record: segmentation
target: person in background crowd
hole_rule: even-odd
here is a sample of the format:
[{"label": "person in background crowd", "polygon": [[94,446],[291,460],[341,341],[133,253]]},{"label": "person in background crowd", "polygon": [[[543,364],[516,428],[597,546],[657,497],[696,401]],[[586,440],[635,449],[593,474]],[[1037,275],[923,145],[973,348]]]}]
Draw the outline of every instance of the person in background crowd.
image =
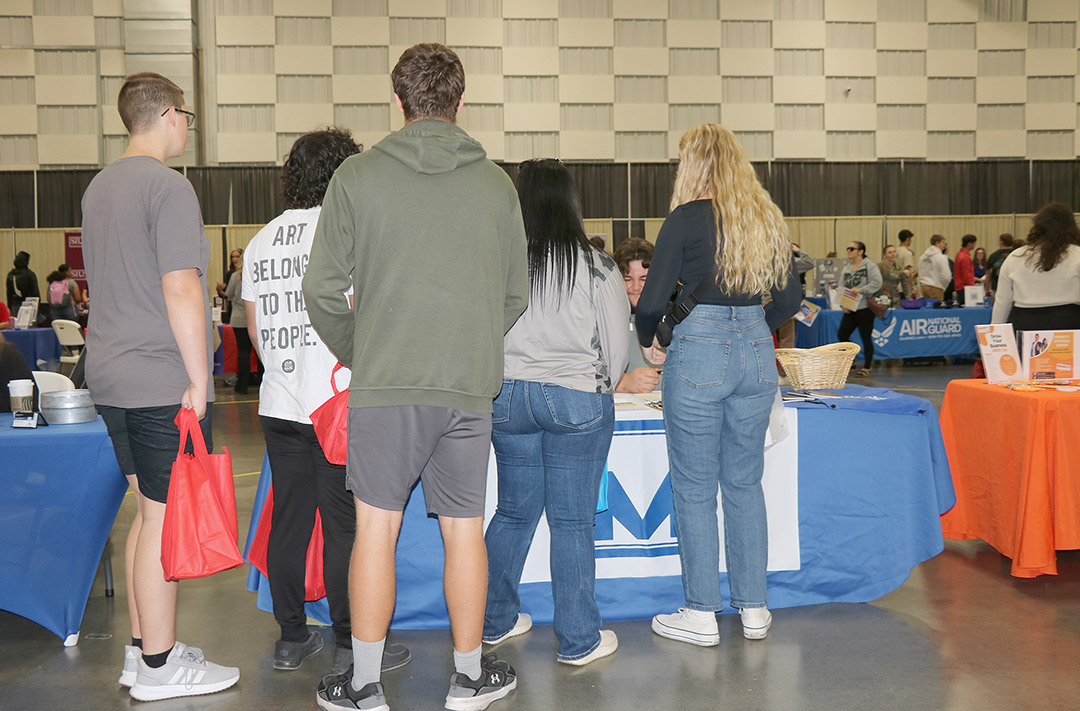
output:
[{"label": "person in background crowd", "polygon": [[[702,646],[718,645],[719,631],[715,613],[723,608],[718,568],[719,550],[717,487],[722,493],[726,554],[732,606],[739,609],[745,638],[765,639],[771,625],[766,596],[767,527],[763,490],[764,440],[778,382],[771,332],[798,311],[801,296],[794,256],[782,214],[760,182],[741,145],[730,130],[717,124],[703,124],[684,133],[679,146],[679,162],[669,213],[660,231],[649,277],[639,301],[636,317],[640,344],[650,347],[652,362],[662,359],[654,335],[677,280],[688,286],[682,293],[685,299],[704,279],[714,282],[684,321],[677,325],[667,353],[663,391],[663,411],[686,608],[653,617],[652,630],[660,636]],[[765,293],[773,299],[762,308]]]},{"label": "person in background crowd", "polygon": [[1011,323],[1017,331],[1034,330],[1067,330],[1080,329],[1080,233],[1071,208],[1061,203],[1049,203],[1034,216],[1025,247],[1018,248],[1006,258],[1001,268],[992,315],[992,323]]},{"label": "person in background crowd", "polygon": [[47,275],[49,287],[47,291],[50,317],[54,320],[63,319],[78,323],[73,296],[68,281],[62,272],[58,270]]},{"label": "person in background crowd", "polygon": [[557,661],[578,667],[614,653],[619,643],[613,631],[603,630],[595,596],[595,558],[594,523],[601,482],[614,429],[614,377],[623,372],[630,354],[624,328],[631,313],[617,265],[603,252],[590,247],[584,236],[579,197],[570,172],[555,159],[523,162],[516,181],[528,243],[531,304],[505,337],[505,373],[501,392],[494,402],[492,439],[498,466],[498,506],[485,535],[488,554],[489,578],[483,641],[491,646],[529,630],[532,618],[521,611],[518,590],[525,561],[541,514],[546,511],[550,530],[551,569],[555,635],[559,638]]},{"label": "person in background crowd", "polygon": [[987,279],[987,271],[986,267],[987,261],[987,254],[985,248],[979,247],[973,253],[972,257],[974,274],[976,282],[985,286]]},{"label": "person in background crowd", "polygon": [[978,238],[970,233],[962,237],[961,248],[957,253],[954,264],[953,276],[954,288],[958,296],[958,301],[962,304],[964,300],[964,288],[968,286],[975,286],[977,282],[973,266],[972,253]]},{"label": "person in background crowd", "polygon": [[2,302],[0,302],[0,330],[13,327],[13,319],[6,305]]},{"label": "person in background crowd", "polygon": [[920,291],[923,298],[943,301],[946,288],[952,279],[951,270],[946,256],[947,244],[945,237],[941,235],[936,234],[931,237],[931,243],[921,256],[918,270]]},{"label": "person in background crowd", "polygon": [[[21,352],[12,344],[6,341],[0,332],[0,413],[11,412],[11,400],[9,396],[8,384],[13,380],[33,380],[32,370]],[[36,411],[38,407],[38,390],[35,382],[33,407]]]},{"label": "person in background crowd", "polygon": [[906,299],[910,297],[910,284],[907,270],[901,267],[898,260],[898,248],[892,245],[887,245],[884,252],[884,257],[878,264],[882,279],[882,289],[890,298],[893,306],[898,306],[901,299]]},{"label": "person in background crowd", "polygon": [[[417,479],[422,480],[428,513],[437,515],[446,553],[443,582],[454,647],[454,670],[444,705],[452,711],[482,709],[516,689],[517,675],[511,664],[481,653],[488,563],[483,535],[484,504],[492,427],[492,403],[502,384],[505,334],[526,308],[529,291],[526,239],[516,190],[505,172],[489,160],[483,146],[454,124],[463,101],[465,74],[458,56],[443,44],[425,43],[405,49],[391,73],[392,87],[406,124],[370,149],[343,162],[329,183],[302,288],[313,328],[339,361],[353,369],[349,390],[347,479],[356,500],[357,532],[350,568],[350,599],[354,666],[352,672],[325,679],[316,696],[322,709],[388,709],[379,671],[396,597],[395,548],[405,506]],[[355,312],[341,298],[351,285],[355,288]]]},{"label": "person in background crowd", "polygon": [[237,379],[234,388],[234,392],[240,394],[247,394],[250,382],[254,379],[257,383],[261,382],[261,377],[264,369],[261,361],[257,358],[257,366],[254,373],[251,368],[252,350],[252,340],[248,332],[248,322],[242,300],[243,259],[241,255],[234,264],[236,268],[226,287],[226,296],[229,303],[235,305],[230,321],[235,338],[237,349]]},{"label": "person in background crowd", "polygon": [[74,303],[77,307],[87,305],[89,301],[89,296],[86,290],[82,290],[73,276],[70,266],[67,263],[59,265],[58,270],[63,276],[67,283]]},{"label": "person in background crowd", "polygon": [[240,248],[230,251],[229,264],[228,269],[223,277],[224,281],[216,285],[216,293],[225,301],[221,316],[221,323],[230,325],[233,303],[227,296],[227,288],[233,275],[241,268],[244,249]]},{"label": "person in background crowd", "polygon": [[[238,301],[233,328],[239,331],[239,318],[243,315],[248,335],[265,367],[259,398],[259,413],[271,466],[274,497],[267,561],[274,615],[282,633],[272,657],[275,670],[294,670],[323,647],[323,636],[307,628],[305,606],[306,555],[317,510],[321,512],[324,579],[336,643],[330,673],[341,674],[353,663],[348,589],[348,565],[355,532],[355,505],[346,487],[345,466],[328,463],[309,416],[333,395],[331,374],[337,360],[311,329],[307,311],[284,308],[273,311],[264,306],[272,294],[283,304],[301,290],[302,272],[274,280],[260,278],[260,263],[308,259],[326,188],[339,164],[362,149],[345,129],[331,128],[302,135],[293,145],[282,168],[282,194],[286,210],[257,233],[247,247],[248,270],[238,267],[228,289],[242,281],[242,301]],[[407,665],[411,656],[405,646],[394,644],[383,650],[382,671]],[[276,334],[302,328],[307,335],[304,340],[280,339]],[[344,380],[351,373],[346,369],[340,376]]]},{"label": "person in background crowd", "polygon": [[12,270],[6,276],[6,300],[11,313],[17,316],[19,309],[26,298],[35,297],[40,297],[37,275],[29,269],[30,253],[21,250],[15,257]]},{"label": "person in background crowd", "polygon": [[988,275],[988,289],[991,293],[996,292],[1001,267],[1007,257],[1017,246],[1016,241],[1012,235],[1008,233],[1002,233],[999,237],[999,249],[989,255],[986,261],[986,267]]},{"label": "person in background crowd", "polygon": [[[792,244],[792,249],[795,256],[795,262],[802,294],[805,298],[805,274],[814,269],[815,263],[811,256],[800,249],[799,245]],[[796,320],[792,318],[783,323],[776,331],[778,348],[791,348],[795,346],[796,334]]]},{"label": "person in background crowd", "polygon": [[606,252],[606,245],[605,241],[603,237],[598,235],[594,235],[588,238],[588,240],[593,247],[602,252]]},{"label": "person in background crowd", "polygon": [[833,259],[838,258],[838,255],[836,251],[829,251],[826,255],[825,259]]},{"label": "person in background crowd", "polygon": [[842,275],[843,288],[854,289],[860,293],[854,310],[845,308],[838,330],[838,342],[846,342],[857,328],[863,343],[862,353],[865,365],[856,373],[863,377],[870,377],[874,353],[874,348],[872,336],[874,315],[867,302],[883,285],[882,274],[877,265],[865,257],[866,248],[864,242],[854,241],[846,247],[848,258],[852,261],[845,266]]},{"label": "person in background crowd", "polygon": [[628,337],[629,347],[629,358],[625,373],[619,378],[615,392],[628,393],[644,393],[656,390],[660,382],[660,374],[657,368],[647,363],[638,344],[632,315],[636,308],[649,271],[654,249],[650,242],[639,238],[628,238],[619,244],[614,253],[614,259],[621,273],[631,312]]},{"label": "person in background crowd", "polygon": [[909,282],[912,282],[916,273],[915,269],[916,265],[915,254],[911,248],[911,244],[913,239],[913,233],[907,229],[901,229],[898,234],[897,258],[896,262],[899,267],[907,272]]}]

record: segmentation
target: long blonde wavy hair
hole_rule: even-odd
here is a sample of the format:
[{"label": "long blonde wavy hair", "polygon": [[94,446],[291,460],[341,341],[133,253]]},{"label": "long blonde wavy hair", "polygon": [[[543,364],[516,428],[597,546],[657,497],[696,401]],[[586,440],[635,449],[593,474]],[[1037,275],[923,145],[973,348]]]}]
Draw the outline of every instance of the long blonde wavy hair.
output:
[{"label": "long blonde wavy hair", "polygon": [[[706,123],[691,129],[682,136],[679,147],[679,163],[670,206],[671,211],[685,203],[711,197],[717,232],[716,261],[721,266],[722,278],[717,285],[732,294],[764,294],[774,287],[783,287],[789,276],[792,253],[787,227],[782,214],[760,182],[741,145],[730,130],[718,124]],[[723,222],[723,239],[720,230],[721,218]]]}]

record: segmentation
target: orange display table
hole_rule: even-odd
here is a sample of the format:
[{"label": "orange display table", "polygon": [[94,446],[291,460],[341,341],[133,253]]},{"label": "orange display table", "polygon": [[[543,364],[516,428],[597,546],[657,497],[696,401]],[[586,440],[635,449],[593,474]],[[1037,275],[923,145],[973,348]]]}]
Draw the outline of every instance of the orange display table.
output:
[{"label": "orange display table", "polygon": [[1080,392],[1017,392],[1001,386],[988,385],[984,380],[953,380],[946,389],[940,420],[957,498],[955,507],[942,516],[943,537],[956,540],[982,539],[1012,560],[1011,575],[1026,578],[1057,573],[1056,550],[1080,549]]}]

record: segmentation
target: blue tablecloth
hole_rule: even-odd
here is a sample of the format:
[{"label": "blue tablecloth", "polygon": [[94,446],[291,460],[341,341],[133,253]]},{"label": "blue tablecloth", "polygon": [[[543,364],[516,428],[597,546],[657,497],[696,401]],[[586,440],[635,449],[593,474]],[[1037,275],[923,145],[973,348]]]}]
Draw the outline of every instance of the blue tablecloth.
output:
[{"label": "blue tablecloth", "polygon": [[[838,393],[847,397],[827,401],[836,407],[808,404],[798,405],[798,490],[800,569],[768,573],[768,601],[775,608],[831,602],[863,602],[876,599],[902,585],[914,567],[944,550],[939,517],[956,503],[951,477],[935,410],[928,401],[883,389],[849,386]],[[431,628],[448,626],[441,584],[443,557],[437,520],[427,517],[420,487],[416,489],[406,509],[397,554],[398,598],[393,623],[396,628]],[[680,576],[597,579],[596,595],[604,620],[641,619],[685,605]],[[553,612],[550,583],[527,583],[519,588],[523,607],[539,625],[551,623]],[[258,591],[259,609],[272,610],[268,581],[252,568],[247,587]],[[264,462],[248,542],[249,546],[269,484],[269,466]],[[617,421],[616,432],[663,428],[655,419]],[[308,616],[329,623],[326,599],[308,605]]]},{"label": "blue tablecloth", "polygon": [[[876,359],[965,355],[979,352],[974,326],[990,322],[992,309],[988,307],[946,309],[891,309],[884,320],[875,318],[873,335]],[[837,333],[843,313],[838,310],[822,310],[812,326],[796,325],[796,347],[807,348],[838,342]],[[857,329],[850,341],[863,345]]]},{"label": "blue tablecloth", "polygon": [[0,414],[0,565],[0,608],[33,620],[72,644],[76,643],[89,593],[108,537],[128,484],[120,472],[106,428],[100,417],[93,423],[21,429],[11,428],[12,414]]},{"label": "blue tablecloth", "polygon": [[[55,333],[52,328],[33,328],[24,330],[4,330],[4,339],[15,345],[26,359],[32,370],[54,369],[62,353],[62,349]],[[45,362],[45,367],[41,368],[37,362],[39,359]]]}]

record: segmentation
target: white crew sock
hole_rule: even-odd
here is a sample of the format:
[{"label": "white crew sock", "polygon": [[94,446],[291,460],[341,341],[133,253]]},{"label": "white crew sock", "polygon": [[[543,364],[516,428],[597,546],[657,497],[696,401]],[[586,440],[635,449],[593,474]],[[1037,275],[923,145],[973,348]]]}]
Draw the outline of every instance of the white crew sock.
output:
[{"label": "white crew sock", "polygon": [[377,642],[364,642],[352,636],[353,670],[352,685],[355,690],[360,690],[368,683],[380,681],[382,659],[385,642],[385,637]]},{"label": "white crew sock", "polygon": [[463,653],[459,653],[455,648],[454,655],[455,670],[459,673],[463,674],[474,680],[479,679],[481,672],[481,645],[469,652]]}]

